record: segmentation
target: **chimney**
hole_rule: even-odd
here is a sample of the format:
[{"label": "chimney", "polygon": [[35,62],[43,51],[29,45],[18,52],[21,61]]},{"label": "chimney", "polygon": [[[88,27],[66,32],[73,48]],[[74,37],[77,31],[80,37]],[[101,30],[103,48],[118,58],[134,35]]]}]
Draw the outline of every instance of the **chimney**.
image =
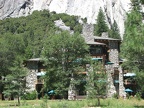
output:
[{"label": "chimney", "polygon": [[101,35],[101,37],[106,38],[108,38],[108,32],[103,32]]}]

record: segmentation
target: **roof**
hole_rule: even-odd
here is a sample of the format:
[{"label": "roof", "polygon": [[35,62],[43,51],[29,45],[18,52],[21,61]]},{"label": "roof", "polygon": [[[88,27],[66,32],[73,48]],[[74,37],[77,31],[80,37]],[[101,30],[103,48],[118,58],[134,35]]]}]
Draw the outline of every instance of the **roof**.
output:
[{"label": "roof", "polygon": [[85,41],[88,45],[106,45],[106,44],[98,42],[96,42],[94,41],[94,37],[92,36],[88,37],[84,37]]},{"label": "roof", "polygon": [[127,73],[125,74],[124,75],[124,76],[128,77],[132,77],[137,75],[134,73]]},{"label": "roof", "polygon": [[106,44],[98,42],[95,42],[91,40],[86,42],[88,45],[106,45]]},{"label": "roof", "polygon": [[107,37],[103,37],[93,36],[94,39],[101,40],[110,40],[121,41],[121,39],[116,39]]}]

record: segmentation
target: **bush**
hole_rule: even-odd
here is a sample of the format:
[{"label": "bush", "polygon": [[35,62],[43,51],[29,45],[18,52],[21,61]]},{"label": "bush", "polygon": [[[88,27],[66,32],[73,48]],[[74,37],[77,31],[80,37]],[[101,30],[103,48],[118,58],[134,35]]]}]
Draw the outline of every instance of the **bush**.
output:
[{"label": "bush", "polygon": [[118,99],[119,97],[118,93],[114,93],[116,94],[113,94],[113,98]]},{"label": "bush", "polygon": [[42,98],[43,102],[41,104],[41,108],[48,108],[48,104],[47,104],[49,96],[48,98],[48,95],[46,95]]},{"label": "bush", "polygon": [[21,99],[26,100],[35,100],[37,97],[37,92],[35,91],[31,91],[33,92],[29,92],[25,94],[21,97]]},{"label": "bush", "polygon": [[141,100],[141,93],[139,92],[136,93],[136,98],[139,100]]}]

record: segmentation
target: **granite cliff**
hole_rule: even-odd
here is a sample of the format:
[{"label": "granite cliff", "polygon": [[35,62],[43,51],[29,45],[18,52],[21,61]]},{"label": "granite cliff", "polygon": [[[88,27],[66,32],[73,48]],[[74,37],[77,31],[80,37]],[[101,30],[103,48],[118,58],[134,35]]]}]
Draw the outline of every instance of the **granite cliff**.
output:
[{"label": "granite cliff", "polygon": [[126,1],[120,0],[0,0],[0,19],[3,19],[9,17],[15,17],[26,16],[30,14],[35,10],[40,10],[47,9],[51,11],[54,11],[58,13],[66,13],[70,15],[75,15],[85,18],[86,16],[88,24],[89,23],[96,23],[97,14],[98,14],[100,6],[102,8],[106,16],[107,21],[108,25],[112,24],[114,21],[115,19],[117,23],[120,30],[121,37],[123,35],[124,31],[124,22],[126,18],[126,12],[128,12],[130,8],[130,0],[124,0]]}]

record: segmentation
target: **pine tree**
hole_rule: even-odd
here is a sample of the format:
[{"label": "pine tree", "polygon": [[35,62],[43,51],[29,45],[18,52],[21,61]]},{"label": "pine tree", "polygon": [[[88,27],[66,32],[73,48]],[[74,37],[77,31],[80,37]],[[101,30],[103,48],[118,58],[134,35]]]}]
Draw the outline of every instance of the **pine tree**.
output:
[{"label": "pine tree", "polygon": [[127,14],[127,19],[125,23],[125,32],[123,41],[122,46],[122,55],[124,55],[124,57],[128,59],[131,63],[136,63],[133,61],[138,61],[140,62],[142,60],[144,51],[143,46],[143,42],[144,38],[143,33],[144,33],[142,20],[142,15],[138,9],[139,8],[134,8],[139,6],[136,1],[136,4],[132,2],[134,4],[131,6],[135,6],[136,7],[132,7],[131,13]]},{"label": "pine tree", "polygon": [[97,18],[97,23],[94,28],[94,35],[102,36],[100,35],[104,32],[108,32],[108,27],[105,20],[106,20],[105,17],[104,13],[101,7],[99,10],[99,12]]},{"label": "pine tree", "polygon": [[91,61],[90,66],[88,73],[87,80],[86,89],[88,93],[88,99],[93,99],[97,98],[98,102],[98,106],[100,106],[100,96],[102,96],[106,95],[106,91],[107,81],[106,83],[107,79],[107,76],[104,70],[102,63],[99,61]]},{"label": "pine tree", "polygon": [[19,58],[15,61],[14,60],[14,64],[13,62],[14,66],[10,68],[11,72],[11,74],[9,74],[6,76],[4,81],[3,82],[5,86],[4,85],[4,90],[3,92],[5,96],[11,99],[12,98],[17,97],[18,101],[18,105],[20,106],[20,96],[22,96],[26,91],[26,81],[25,77],[26,77],[28,71],[23,65],[23,61],[21,59],[21,57]]},{"label": "pine tree", "polygon": [[114,23],[112,25],[110,30],[109,31],[109,37],[117,39],[121,39],[118,26],[115,20],[114,19]]},{"label": "pine tree", "polygon": [[130,71],[136,72],[136,80],[138,85],[137,86],[138,91],[144,92],[144,88],[142,84],[144,83],[144,81],[142,79],[144,75],[143,73],[144,71],[144,47],[143,49],[144,43],[144,24],[142,22],[142,14],[140,10],[140,5],[138,0],[132,0],[132,9],[130,13],[128,14],[127,15],[127,19],[125,23],[125,32],[123,40],[121,47],[121,54],[127,61],[123,64],[125,68],[126,68]]},{"label": "pine tree", "polygon": [[142,1],[144,0],[131,0],[131,6],[134,11],[140,11],[141,9],[140,3],[144,3]]},{"label": "pine tree", "polygon": [[141,3],[144,4],[144,0],[140,0]]}]

